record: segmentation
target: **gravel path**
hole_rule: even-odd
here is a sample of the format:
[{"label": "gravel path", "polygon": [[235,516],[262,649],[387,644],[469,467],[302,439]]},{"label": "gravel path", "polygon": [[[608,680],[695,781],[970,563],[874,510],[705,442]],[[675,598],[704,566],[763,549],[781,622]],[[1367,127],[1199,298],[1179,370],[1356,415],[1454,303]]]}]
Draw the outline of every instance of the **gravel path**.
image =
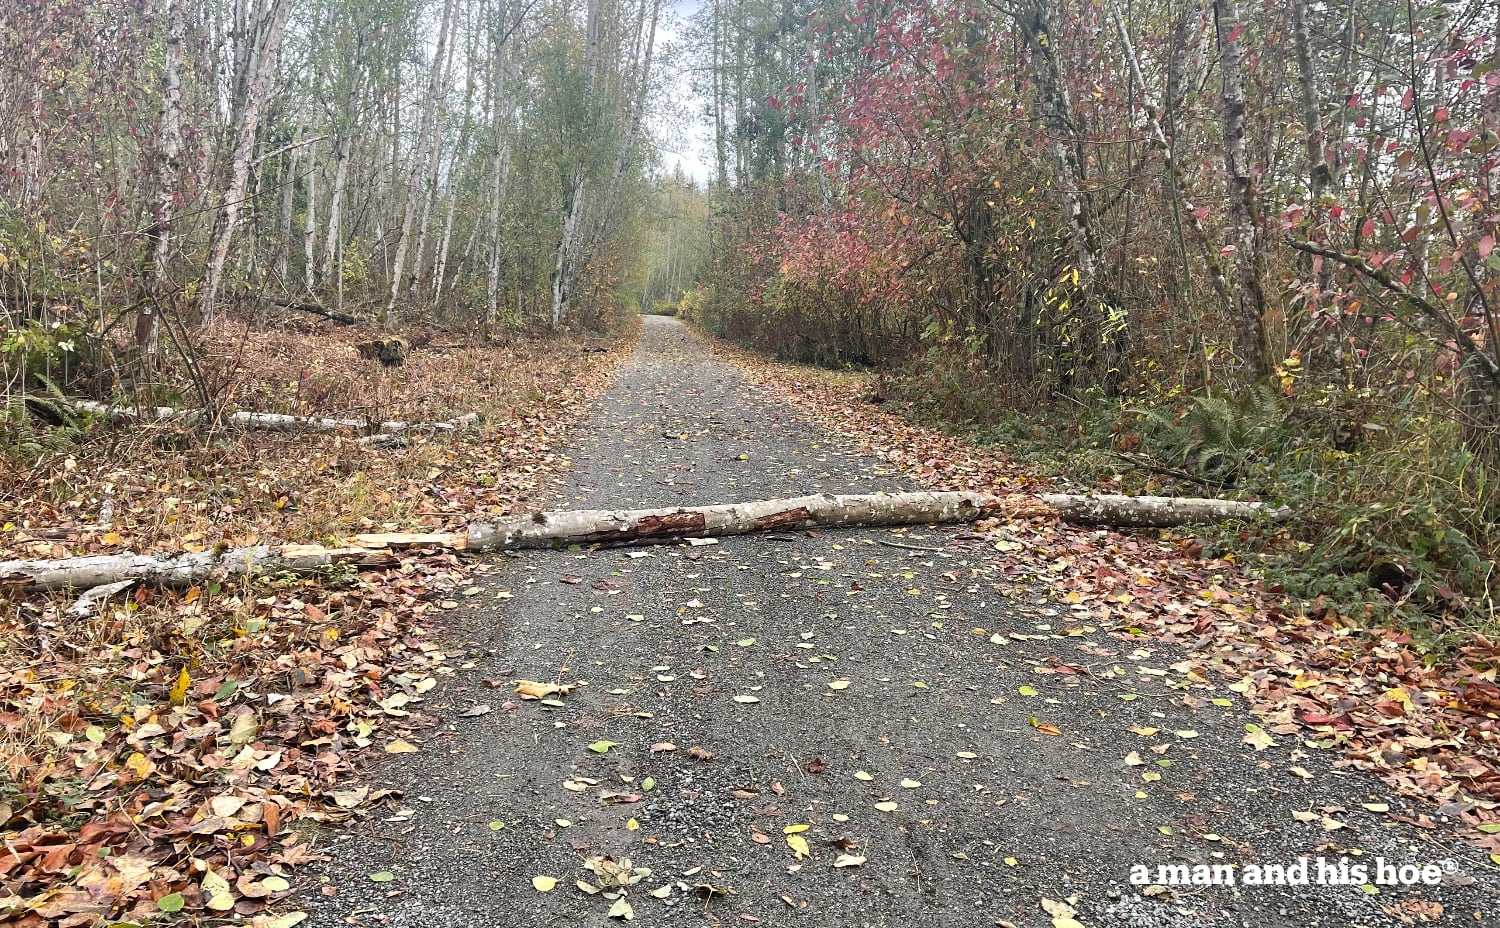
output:
[{"label": "gravel path", "polygon": [[[394,756],[374,776],[402,793],[398,803],[324,842],[334,860],[304,899],[314,923],[481,928],[618,925],[609,899],[574,885],[596,879],[584,862],[604,855],[650,871],[624,897],[638,925],[975,926],[1156,926],[1498,925],[1496,870],[1479,854],[1446,841],[1438,809],[1410,809],[1367,776],[1334,768],[1328,753],[1286,738],[1259,753],[1243,741],[1250,718],[1234,693],[1173,671],[1181,657],[1151,641],[1110,633],[1008,586],[1001,553],[959,532],[920,529],[732,538],[713,545],[527,553],[498,563],[452,615],[450,674],[427,694],[421,710],[438,720],[413,754]],[[749,385],[677,321],[648,317],[639,351],[602,402],[559,505],[593,508],[657,506],[907,487],[885,467],[819,434]],[[1131,865],[1210,865],[1288,864],[1303,858],[1440,866],[1441,886],[1184,886],[1169,890],[1130,885]],[[553,704],[509,701],[511,678],[576,684]],[[559,881],[549,893],[532,886],[537,875]],[[1437,828],[1400,823],[1426,813]]]}]

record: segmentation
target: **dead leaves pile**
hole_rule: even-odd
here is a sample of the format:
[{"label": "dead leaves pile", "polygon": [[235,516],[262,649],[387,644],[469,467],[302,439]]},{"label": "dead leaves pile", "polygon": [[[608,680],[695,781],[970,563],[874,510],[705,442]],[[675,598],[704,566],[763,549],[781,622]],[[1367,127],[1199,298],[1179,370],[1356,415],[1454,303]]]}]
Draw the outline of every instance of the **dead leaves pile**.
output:
[{"label": "dead leaves pile", "polygon": [[56,641],[54,659],[0,672],[0,721],[5,733],[6,775],[15,786],[0,795],[0,818],[7,853],[0,855],[0,918],[21,925],[87,925],[109,919],[144,920],[160,912],[253,917],[257,925],[287,928],[301,913],[262,914],[289,889],[292,868],[321,857],[297,821],[335,822],[362,816],[389,794],[351,783],[364,747],[402,750],[420,704],[449,660],[420,624],[433,606],[427,600],[459,583],[465,569],[442,557],[406,563],[401,570],[360,579],[350,590],[330,591],[313,581],[219,593],[146,591]]},{"label": "dead leaves pile", "polygon": [[[1279,745],[1338,751],[1346,764],[1376,772],[1403,795],[1437,803],[1441,811],[1468,826],[1467,837],[1493,854],[1500,854],[1500,693],[1496,683],[1500,647],[1482,636],[1442,662],[1428,661],[1411,643],[1409,635],[1368,628],[1317,605],[1292,603],[1268,589],[1232,559],[1202,559],[1203,546],[1178,533],[1126,534],[1034,521],[977,526],[1001,556],[996,566],[1030,599],[1041,589],[1073,618],[1178,644],[1194,655],[1189,672],[1228,681],[1263,719],[1244,739],[1258,753]],[[1010,493],[1048,488],[1003,455],[976,450],[954,437],[918,426],[865,402],[869,384],[861,379],[770,362],[716,341],[714,348],[823,429],[889,461],[935,489]],[[1419,815],[1414,824],[1435,828],[1429,816]]]}]

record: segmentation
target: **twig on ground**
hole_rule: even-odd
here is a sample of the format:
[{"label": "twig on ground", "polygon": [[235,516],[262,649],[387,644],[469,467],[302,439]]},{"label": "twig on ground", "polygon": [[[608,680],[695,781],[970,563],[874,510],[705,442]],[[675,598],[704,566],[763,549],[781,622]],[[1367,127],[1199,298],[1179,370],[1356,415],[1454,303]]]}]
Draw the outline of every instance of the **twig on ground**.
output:
[{"label": "twig on ground", "polygon": [[944,553],[945,549],[931,546],[914,545],[881,539],[876,539],[876,543],[884,546],[908,550],[938,553]]}]

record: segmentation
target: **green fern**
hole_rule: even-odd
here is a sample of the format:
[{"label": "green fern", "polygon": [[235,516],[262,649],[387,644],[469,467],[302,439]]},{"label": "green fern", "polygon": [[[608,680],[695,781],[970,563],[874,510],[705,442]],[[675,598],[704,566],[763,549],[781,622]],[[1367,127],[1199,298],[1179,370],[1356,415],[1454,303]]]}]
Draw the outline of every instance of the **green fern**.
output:
[{"label": "green fern", "polygon": [[1252,460],[1261,457],[1273,457],[1286,438],[1286,413],[1281,398],[1269,387],[1257,384],[1236,397],[1214,394],[1192,396],[1186,408],[1176,414],[1156,409],[1132,410],[1143,418],[1143,425],[1155,458],[1176,467],[1186,468],[1206,477],[1220,478],[1232,482]]}]

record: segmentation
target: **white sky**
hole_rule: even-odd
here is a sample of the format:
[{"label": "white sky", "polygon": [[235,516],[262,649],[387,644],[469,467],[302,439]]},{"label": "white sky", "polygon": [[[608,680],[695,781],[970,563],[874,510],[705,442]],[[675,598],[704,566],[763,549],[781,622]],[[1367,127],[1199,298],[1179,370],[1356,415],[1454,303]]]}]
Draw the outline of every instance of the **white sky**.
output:
[{"label": "white sky", "polygon": [[[712,126],[703,115],[705,101],[693,93],[686,61],[669,59],[665,75],[669,89],[662,106],[653,115],[653,135],[659,140],[662,168],[669,173],[679,164],[686,174],[700,184],[706,183],[712,175]],[[702,0],[665,0],[664,12],[669,12],[658,26],[658,41],[663,47],[682,46],[685,21],[701,6]],[[678,59],[684,57],[680,53],[672,57]],[[676,109],[676,114],[664,111]]]}]

